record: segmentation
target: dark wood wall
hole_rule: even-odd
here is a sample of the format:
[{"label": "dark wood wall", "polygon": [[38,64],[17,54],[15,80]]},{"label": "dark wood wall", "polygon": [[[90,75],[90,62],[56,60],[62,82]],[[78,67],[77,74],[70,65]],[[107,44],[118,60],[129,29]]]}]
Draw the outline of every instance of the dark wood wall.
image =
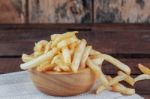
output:
[{"label": "dark wood wall", "polygon": [[149,0],[0,0],[0,24],[10,24],[17,23],[21,24],[30,23],[39,23],[37,24],[44,23],[149,23],[150,21],[150,4]]}]

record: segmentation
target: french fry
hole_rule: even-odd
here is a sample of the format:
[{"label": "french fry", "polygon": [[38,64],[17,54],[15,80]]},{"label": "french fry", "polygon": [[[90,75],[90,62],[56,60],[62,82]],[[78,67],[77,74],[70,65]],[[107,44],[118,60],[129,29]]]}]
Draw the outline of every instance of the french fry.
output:
[{"label": "french fry", "polygon": [[98,55],[103,54],[93,49],[90,51],[90,55]]},{"label": "french fry", "polygon": [[33,55],[22,54],[22,61],[24,62],[28,62],[32,60],[33,59],[34,59]]},{"label": "french fry", "polygon": [[143,80],[147,80],[150,79],[150,75],[146,74],[142,74],[138,76],[134,79],[135,81],[135,82]]},{"label": "french fry", "polygon": [[63,59],[57,59],[55,62],[56,66],[58,66],[61,70],[67,72],[65,71],[70,71],[69,65],[68,67],[66,64],[61,60]]},{"label": "french fry", "polygon": [[123,80],[132,86],[134,86],[135,81],[134,78],[133,78],[129,75],[128,75],[121,71],[120,72],[119,70],[118,75],[122,75],[126,76],[126,79]]},{"label": "french fry", "polygon": [[33,55],[35,58],[40,56],[44,53],[41,51],[35,51],[33,54]]},{"label": "french fry", "polygon": [[61,57],[59,53],[58,55],[54,56],[51,62],[51,64],[53,64],[54,65],[56,60],[61,59],[59,58]]},{"label": "french fry", "polygon": [[60,37],[62,35],[60,34],[55,34],[51,35],[51,40],[54,41],[55,39]]},{"label": "french fry", "polygon": [[20,65],[21,69],[27,69],[39,66],[40,64],[49,59],[52,59],[55,54],[56,54],[57,50],[58,49],[54,48],[52,50],[47,53],[40,56],[34,59],[33,60],[26,63]]},{"label": "french fry", "polygon": [[86,40],[82,39],[84,40],[81,40],[81,41],[76,49],[75,53],[74,54],[71,66],[73,72],[77,72],[80,64],[81,58],[83,54],[84,50],[86,46],[86,42],[87,44]]},{"label": "french fry", "polygon": [[[127,88],[123,85],[118,82],[119,83],[113,84],[112,84],[110,89],[113,91],[122,93],[123,94],[130,95],[135,94],[135,89]],[[114,79],[110,76],[107,76],[108,81],[109,80],[110,80]]]},{"label": "french fry", "polygon": [[116,59],[109,55],[103,54],[101,54],[104,59],[105,60],[109,62],[115,66],[129,75],[131,73],[131,69],[129,68],[130,67]]},{"label": "french fry", "polygon": [[80,40],[75,41],[77,42],[72,43],[69,45],[69,49],[72,49],[77,47],[80,42]]},{"label": "french fry", "polygon": [[108,81],[109,79],[109,83],[108,86],[100,85],[96,91],[96,95],[97,94],[101,92],[106,89],[110,90],[112,88],[109,88],[113,85],[114,85],[118,84],[121,80],[122,82],[126,77],[126,75],[119,75],[113,78],[110,77],[112,76],[108,76],[106,77]]},{"label": "french fry", "polygon": [[53,44],[52,42],[52,47],[55,47],[60,41],[64,40],[73,36],[75,36],[75,34],[79,32],[75,31],[73,32],[66,32],[65,34],[61,34],[58,38],[54,39]]},{"label": "french fry", "polygon": [[42,40],[36,43],[35,44],[34,51],[37,52],[43,52],[45,48],[46,44],[47,46],[48,41],[44,40]]},{"label": "french fry", "polygon": [[61,72],[61,70],[59,66],[56,66],[52,69],[57,72]]},{"label": "french fry", "polygon": [[76,42],[78,39],[74,36],[70,37],[72,38],[65,39],[61,41],[57,44],[57,48],[61,48],[60,49],[67,46],[72,43]]},{"label": "french fry", "polygon": [[71,55],[69,50],[66,46],[65,48],[62,48],[62,55],[65,63],[69,66],[71,65]]},{"label": "french fry", "polygon": [[102,64],[104,60],[102,57],[97,57],[99,58],[91,59],[92,60],[94,64],[99,65],[99,66],[102,65]]},{"label": "french fry", "polygon": [[127,76],[125,75],[119,75],[113,78],[112,79],[111,81],[110,79],[109,86],[110,86],[114,84],[118,84],[117,83],[124,80],[124,78],[125,80]]},{"label": "french fry", "polygon": [[101,85],[100,85],[96,91],[96,94],[98,94],[107,89],[105,86]]},{"label": "french fry", "polygon": [[51,41],[47,43],[45,47],[44,53],[46,53],[51,50],[51,44],[52,42]]},{"label": "french fry", "polygon": [[86,64],[86,61],[92,48],[92,46],[87,46],[84,50],[84,52],[81,59],[80,67],[81,69],[85,68]]},{"label": "french fry", "polygon": [[45,72],[51,70],[53,70],[51,69],[55,66],[49,63],[51,62],[48,61],[46,62],[45,62],[41,64],[39,64],[41,65],[37,67],[36,70],[40,72]]},{"label": "french fry", "polygon": [[70,52],[70,53],[73,57],[76,47],[77,48],[78,45],[80,41],[79,40],[75,42],[70,44],[69,46]]},{"label": "french fry", "polygon": [[125,86],[119,83],[120,84],[114,85],[112,87],[112,91],[119,92],[126,95],[131,95],[135,94],[135,89],[125,87]]},{"label": "french fry", "polygon": [[142,73],[150,75],[150,69],[147,67],[141,64],[138,64],[138,67]]},{"label": "french fry", "polygon": [[105,87],[108,87],[109,83],[102,71],[100,66],[99,66],[95,64],[88,58],[86,62],[87,65],[90,69],[91,67],[91,70],[95,73],[97,80],[99,78],[102,83]]}]

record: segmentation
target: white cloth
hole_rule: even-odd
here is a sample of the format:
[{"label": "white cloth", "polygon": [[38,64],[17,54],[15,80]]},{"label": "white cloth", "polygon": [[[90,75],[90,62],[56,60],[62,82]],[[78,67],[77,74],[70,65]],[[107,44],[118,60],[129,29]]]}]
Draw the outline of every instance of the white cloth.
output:
[{"label": "white cloth", "polygon": [[119,93],[112,92],[108,91],[105,91],[98,95],[93,94],[89,92],[87,93],[75,96],[65,97],[61,97],[49,96],[42,93],[37,90],[31,81],[31,80],[26,70],[21,72],[17,72],[13,73],[5,74],[0,75],[0,99],[93,99],[91,98],[96,99],[145,99],[140,96],[136,94],[131,96],[124,96]]}]

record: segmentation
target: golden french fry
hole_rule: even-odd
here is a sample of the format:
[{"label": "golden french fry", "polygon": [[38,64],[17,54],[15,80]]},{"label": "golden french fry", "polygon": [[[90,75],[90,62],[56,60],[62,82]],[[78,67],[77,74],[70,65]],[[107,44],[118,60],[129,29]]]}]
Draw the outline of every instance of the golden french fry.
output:
[{"label": "golden french fry", "polygon": [[62,55],[65,63],[69,66],[71,65],[71,55],[69,49],[66,47],[62,49]]},{"label": "golden french fry", "polygon": [[79,67],[80,63],[84,50],[86,46],[86,42],[87,44],[86,40],[82,39],[77,48],[76,49],[76,50],[74,54],[71,66],[73,72],[77,72]]},{"label": "golden french fry", "polygon": [[73,56],[76,49],[80,41],[79,40],[75,42],[70,44],[69,47],[71,56],[72,55]]},{"label": "golden french fry", "polygon": [[109,79],[109,83],[108,86],[100,85],[97,90],[96,92],[97,94],[101,92],[106,89],[110,89],[108,90],[112,89],[110,88],[112,85],[116,85],[117,84],[121,81],[123,81],[126,77],[126,75],[119,75],[113,78],[110,77],[112,76],[108,76],[106,77],[108,81]]},{"label": "golden french fry", "polygon": [[109,83],[102,71],[100,66],[99,66],[95,64],[88,58],[86,62],[87,65],[90,69],[91,67],[91,70],[95,73],[97,80],[99,78],[102,83],[105,87],[108,87]]},{"label": "golden french fry", "polygon": [[61,57],[59,53],[58,55],[54,56],[51,62],[51,64],[53,64],[54,65],[56,60],[61,59],[59,58]]},{"label": "golden french fry", "polygon": [[134,86],[135,81],[134,78],[133,78],[129,75],[128,75],[121,71],[120,72],[119,70],[118,75],[123,75],[127,77],[125,78],[127,79],[123,80],[132,86]]},{"label": "golden french fry", "polygon": [[57,72],[61,72],[61,70],[59,66],[56,66],[52,69]]},{"label": "golden french fry", "polygon": [[35,51],[42,52],[43,52],[45,48],[46,44],[47,46],[48,41],[44,40],[42,40],[36,43],[35,44],[34,51],[37,52]]},{"label": "golden french fry", "polygon": [[44,53],[46,53],[51,50],[51,44],[52,42],[51,41],[47,43],[45,47]]},{"label": "golden french fry", "polygon": [[142,73],[150,75],[150,69],[147,67],[141,64],[138,64],[138,67]]},{"label": "golden french fry", "polygon": [[20,65],[21,69],[27,69],[39,66],[40,64],[49,59],[52,59],[55,54],[56,54],[57,50],[58,49],[54,48],[52,50],[47,53],[44,54],[34,59],[33,60],[26,63]]},{"label": "golden french fry", "polygon": [[[96,91],[96,94],[98,94],[105,90],[111,90],[111,87],[107,87],[107,89],[104,85],[100,84],[102,85],[99,85]],[[106,76],[106,78],[108,81],[112,80],[112,77],[110,76]]]},{"label": "golden french fry", "polygon": [[69,47],[71,49],[76,48],[80,42],[80,40],[79,40],[75,42],[70,44]]},{"label": "golden french fry", "polygon": [[33,54],[33,55],[35,58],[40,56],[44,53],[41,51],[42,52],[37,51],[36,50]]},{"label": "golden french fry", "polygon": [[92,48],[92,46],[87,46],[84,50],[81,60],[80,67],[81,69],[85,68],[86,64],[86,61]]},{"label": "golden french fry", "polygon": [[114,85],[112,87],[112,91],[119,92],[126,95],[131,95],[135,94],[135,89],[125,87],[125,86],[119,83],[120,84]]},{"label": "golden french fry", "polygon": [[104,60],[102,57],[97,57],[99,58],[91,59],[92,60],[94,64],[99,65],[99,66],[102,65],[102,64]]},{"label": "golden french fry", "polygon": [[60,34],[55,34],[51,35],[51,40],[54,41],[55,39],[60,37],[62,35]]},{"label": "golden french fry", "polygon": [[125,75],[119,75],[113,78],[112,79],[111,81],[110,79],[109,86],[110,86],[114,84],[118,84],[117,83],[124,80],[124,78],[125,80],[127,76]]},{"label": "golden french fry", "polygon": [[106,88],[106,87],[102,85],[101,86],[100,85],[96,91],[96,94],[98,94],[107,89]]},{"label": "golden french fry", "polygon": [[62,60],[63,59],[56,59],[55,63],[57,67],[58,66],[62,71],[70,71],[70,70],[69,66],[65,64]]},{"label": "golden french fry", "polygon": [[146,74],[142,74],[138,76],[134,79],[135,81],[136,82],[142,80],[146,80],[150,79],[150,75]]},{"label": "golden french fry", "polygon": [[51,70],[53,70],[51,69],[55,66],[49,63],[51,62],[48,61],[46,62],[45,62],[41,64],[39,64],[41,65],[37,67],[36,70],[40,72],[45,72]]},{"label": "golden french fry", "polygon": [[93,49],[90,51],[90,55],[95,55],[93,56],[97,55],[96,56],[101,54],[103,54]]},{"label": "golden french fry", "polygon": [[61,41],[57,44],[57,48],[61,48],[60,49],[69,45],[70,44],[75,42],[79,40],[74,36],[70,37],[72,38],[65,39]]},{"label": "golden french fry", "polygon": [[[113,84],[112,84],[110,89],[113,91],[120,92],[123,94],[127,94],[130,95],[135,94],[135,90],[130,88],[127,88],[123,85],[118,82],[119,83]],[[107,76],[108,81],[109,80],[110,80],[114,79],[110,76]]]},{"label": "golden french fry", "polygon": [[73,36],[75,36],[76,33],[78,33],[78,31],[73,31],[75,32],[67,32],[63,34],[61,34],[58,38],[54,39],[54,41],[52,43],[52,47],[55,47],[60,41],[64,40]]},{"label": "golden french fry", "polygon": [[34,58],[33,55],[22,54],[22,61],[24,62],[28,62],[32,60]]},{"label": "golden french fry", "polygon": [[128,74],[128,76],[131,72],[131,69],[129,68],[130,67],[125,64],[121,62],[113,57],[109,55],[103,54],[101,54],[104,59],[105,60],[109,62],[120,69],[121,70]]}]

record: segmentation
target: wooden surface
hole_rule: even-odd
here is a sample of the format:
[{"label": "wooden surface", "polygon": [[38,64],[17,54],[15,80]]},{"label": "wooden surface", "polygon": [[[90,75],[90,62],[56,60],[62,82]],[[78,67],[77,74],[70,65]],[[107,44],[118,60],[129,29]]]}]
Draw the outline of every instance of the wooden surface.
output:
[{"label": "wooden surface", "polygon": [[24,0],[0,0],[0,23],[3,24],[7,24],[5,23],[9,24],[22,23],[24,23],[25,19],[25,5],[26,1]]},{"label": "wooden surface", "polygon": [[45,1],[37,0],[29,0],[29,8],[28,6],[29,14],[29,22],[32,23],[88,23],[92,21],[91,17],[92,13],[92,0],[43,0]]},{"label": "wooden surface", "polygon": [[97,23],[149,23],[150,21],[150,11],[149,13],[150,5],[149,0],[94,0],[94,21]]},{"label": "wooden surface", "polygon": [[[58,24],[60,25],[54,24],[44,24],[38,25],[40,24],[36,24],[34,25],[0,25],[0,65],[0,72],[1,74],[11,72],[20,71],[19,64],[23,62],[21,60],[20,58],[22,53],[31,53],[35,42],[42,39],[49,39],[50,34],[57,33],[62,33],[66,31],[71,31],[78,30],[80,31],[79,36],[81,38],[86,38],[89,44],[92,44],[96,50],[109,54],[117,58],[131,67],[132,71],[132,76],[136,76],[141,73],[137,68],[137,63],[142,63],[150,68],[150,25],[134,24],[126,25],[128,24],[80,24],[76,25],[70,24]],[[145,95],[150,95],[150,84],[148,79],[147,81],[143,81],[136,84],[135,88],[137,89],[137,93],[139,93]],[[103,70],[106,74],[108,74],[115,75],[117,70],[115,67],[105,62],[104,61]],[[148,97],[150,96],[145,96]]]},{"label": "wooden surface", "polygon": [[150,5],[149,0],[43,0],[45,1],[37,0],[0,0],[0,24],[8,24],[21,23],[23,24],[30,23],[78,23],[126,23],[150,23],[150,11],[149,13]]}]

